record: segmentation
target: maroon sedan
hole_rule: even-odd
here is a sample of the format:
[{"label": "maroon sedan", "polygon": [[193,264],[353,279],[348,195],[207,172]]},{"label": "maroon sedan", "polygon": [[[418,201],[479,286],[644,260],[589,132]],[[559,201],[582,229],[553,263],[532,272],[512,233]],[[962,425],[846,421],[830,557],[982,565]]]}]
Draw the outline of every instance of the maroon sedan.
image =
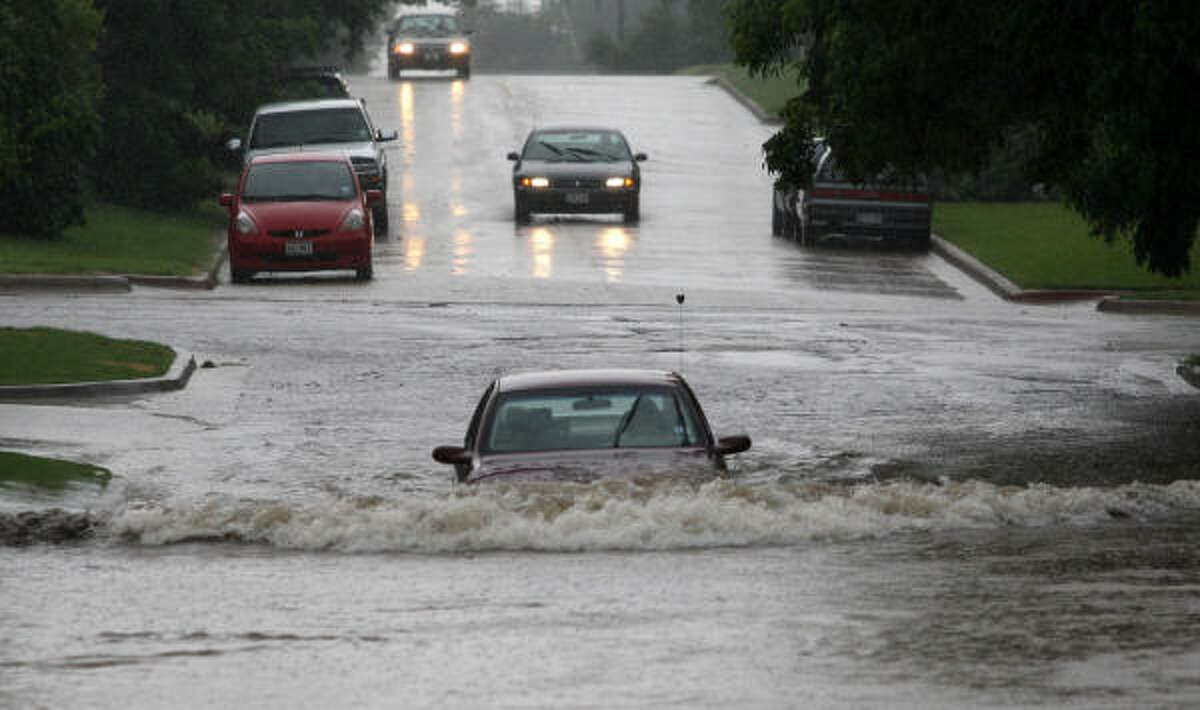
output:
[{"label": "maroon sedan", "polygon": [[440,446],[433,451],[434,460],[455,466],[459,482],[530,480],[588,482],[602,478],[690,474],[713,475],[725,470],[725,457],[750,449],[751,441],[744,435],[715,438],[694,393],[680,374],[648,370],[567,370],[513,375],[494,380],[478,404],[462,446]]},{"label": "maroon sedan", "polygon": [[229,208],[228,247],[232,278],[235,283],[245,283],[259,271],[354,270],[359,281],[372,278],[373,223],[371,207],[383,198],[379,190],[362,190],[349,158],[343,154],[295,152],[257,156],[247,162],[236,194],[221,194],[220,203]]}]

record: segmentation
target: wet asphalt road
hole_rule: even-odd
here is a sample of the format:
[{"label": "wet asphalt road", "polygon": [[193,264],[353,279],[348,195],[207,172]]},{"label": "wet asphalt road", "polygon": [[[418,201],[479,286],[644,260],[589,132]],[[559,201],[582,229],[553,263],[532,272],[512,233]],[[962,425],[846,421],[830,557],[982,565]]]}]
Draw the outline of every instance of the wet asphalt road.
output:
[{"label": "wet asphalt road", "polygon": [[[933,255],[805,251],[770,236],[770,188],[758,147],[770,133],[720,90],[694,78],[477,76],[470,80],[351,78],[379,125],[401,133],[391,150],[390,233],[378,243],[375,281],[357,284],[349,274],[275,277],[198,294],[140,287],[124,295],[0,294],[4,324],[75,327],[171,343],[210,363],[184,391],[143,398],[0,407],[0,448],[91,460],[118,474],[108,490],[0,494],[0,511],[61,507],[98,511],[112,523],[101,540],[77,547],[0,550],[0,589],[0,707],[395,706],[521,706],[734,707],[1186,706],[1196,699],[1197,531],[1200,393],[1173,374],[1177,359],[1200,348],[1194,318],[1099,314],[1090,303],[1035,307],[1002,302]],[[602,366],[681,368],[697,391],[718,433],[749,432],[755,447],[735,462],[735,481],[707,487],[459,491],[428,451],[460,439],[471,409],[491,377],[512,370]],[[515,227],[505,157],[535,124],[581,121],[617,124],[647,154],[641,223],[627,227],[615,218],[540,219]]]}]

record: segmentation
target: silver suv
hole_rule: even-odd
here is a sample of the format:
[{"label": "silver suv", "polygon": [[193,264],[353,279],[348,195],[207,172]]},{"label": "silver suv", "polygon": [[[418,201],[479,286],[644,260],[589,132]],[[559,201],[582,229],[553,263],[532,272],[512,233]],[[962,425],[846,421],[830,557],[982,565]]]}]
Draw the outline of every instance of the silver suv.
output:
[{"label": "silver suv", "polygon": [[256,111],[244,144],[241,138],[230,139],[225,146],[234,151],[242,151],[245,163],[257,155],[299,151],[344,152],[351,160],[363,190],[378,189],[386,196],[374,208],[374,220],[377,231],[386,232],[388,224],[386,197],[388,177],[386,153],[382,144],[397,139],[396,130],[384,131],[375,127],[362,100],[347,98],[298,101],[262,105]]}]

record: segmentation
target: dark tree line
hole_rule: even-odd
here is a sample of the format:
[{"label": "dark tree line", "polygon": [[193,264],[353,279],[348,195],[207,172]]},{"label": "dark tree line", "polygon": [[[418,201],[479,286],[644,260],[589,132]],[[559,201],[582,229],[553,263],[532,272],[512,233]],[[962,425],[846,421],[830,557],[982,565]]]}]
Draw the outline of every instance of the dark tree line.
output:
[{"label": "dark tree line", "polygon": [[784,127],[765,144],[767,166],[786,184],[803,185],[811,176],[811,137],[823,135],[838,153],[840,166],[861,178],[891,167],[910,176],[979,172],[996,152],[1015,145],[1027,178],[1060,192],[1101,237],[1131,239],[1138,262],[1169,277],[1186,272],[1200,217],[1200,121],[1200,4],[1175,0],[990,0],[968,3],[957,0],[730,0],[729,9],[736,60],[761,74],[796,65],[808,88],[786,106]]},{"label": "dark tree line", "polygon": [[218,189],[224,160],[223,139],[243,130],[256,105],[279,96],[280,78],[289,66],[332,51],[349,58],[362,49],[364,41],[394,3],[384,0],[83,0],[0,1],[0,233],[50,237],[83,220],[83,208],[90,194],[117,203],[159,209],[187,207]]},{"label": "dark tree line", "polygon": [[[605,28],[592,31],[586,43],[585,51],[587,59],[605,71],[618,72],[670,73],[687,66],[728,61],[731,55],[728,29],[722,10],[727,0],[643,0],[637,4],[631,0],[625,8],[632,17],[620,19],[617,29],[610,29],[611,19],[606,17]],[[618,3],[609,1],[603,6],[611,15]]]}]

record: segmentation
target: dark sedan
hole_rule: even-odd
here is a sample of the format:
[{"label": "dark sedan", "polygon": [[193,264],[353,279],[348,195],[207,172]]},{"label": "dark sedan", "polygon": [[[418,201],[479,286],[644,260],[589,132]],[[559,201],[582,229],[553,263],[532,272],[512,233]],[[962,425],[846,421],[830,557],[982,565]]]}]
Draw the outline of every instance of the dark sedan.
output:
[{"label": "dark sedan", "polygon": [[608,128],[581,127],[538,128],[530,133],[521,152],[508,153],[508,159],[513,162],[514,215],[517,222],[527,222],[533,213],[621,213],[627,223],[640,219],[641,174],[638,163],[648,159],[645,153],[633,153],[622,132]]},{"label": "dark sedan", "polygon": [[726,469],[724,457],[750,449],[750,438],[742,435],[716,439],[691,388],[679,373],[645,370],[570,370],[511,375],[495,380],[485,392],[472,417],[462,446],[442,446],[433,450],[434,460],[455,466],[458,482],[474,483],[486,480],[517,480],[589,482],[597,479],[646,475],[718,474]]}]

